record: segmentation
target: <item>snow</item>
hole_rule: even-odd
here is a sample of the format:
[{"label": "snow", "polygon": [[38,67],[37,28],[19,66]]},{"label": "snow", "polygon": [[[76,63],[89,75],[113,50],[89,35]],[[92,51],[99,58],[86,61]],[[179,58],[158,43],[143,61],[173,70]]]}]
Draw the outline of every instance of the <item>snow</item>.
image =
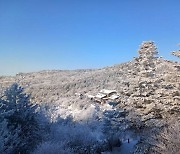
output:
[{"label": "snow", "polygon": [[112,154],[120,154],[118,153],[123,154],[131,154],[131,152],[132,152],[134,147],[138,142],[140,140],[136,139],[130,138],[130,140],[129,144],[127,140],[122,143],[121,147],[115,148],[113,149]]},{"label": "snow", "polygon": [[[122,145],[119,147],[114,147],[112,151],[113,152],[103,152],[100,154],[131,154],[134,148],[134,147],[138,142],[140,138],[139,136],[129,136],[131,135],[131,131],[130,133],[129,131],[130,135],[126,135],[124,139],[122,141],[121,139]],[[128,144],[128,140],[129,138],[129,142]]]},{"label": "snow", "polygon": [[113,94],[115,95],[113,95],[108,98],[114,100],[119,98],[120,96]]},{"label": "snow", "polygon": [[116,90],[110,90],[104,89],[100,91],[100,93],[107,94],[116,93]]},{"label": "snow", "polygon": [[98,93],[96,96],[96,98],[102,99],[102,98],[106,97],[106,95],[101,93]]},{"label": "snow", "polygon": [[89,99],[90,97],[90,99],[96,97],[92,95],[86,95]]}]

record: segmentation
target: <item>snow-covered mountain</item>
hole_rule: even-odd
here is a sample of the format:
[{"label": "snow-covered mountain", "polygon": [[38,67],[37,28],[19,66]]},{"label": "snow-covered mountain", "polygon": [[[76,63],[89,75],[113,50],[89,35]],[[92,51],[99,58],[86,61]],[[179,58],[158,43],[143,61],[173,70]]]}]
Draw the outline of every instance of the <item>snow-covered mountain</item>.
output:
[{"label": "snow-covered mountain", "polygon": [[[85,121],[91,123],[93,118],[104,124],[105,118],[107,123],[114,121],[113,127],[124,127],[120,130],[130,129],[139,130],[141,133],[145,131],[150,131],[152,127],[157,129],[153,133],[157,132],[167,124],[172,119],[180,120],[180,63],[174,61],[166,60],[157,56],[158,53],[154,41],[142,42],[139,51],[138,49],[139,56],[128,62],[100,69],[78,70],[68,71],[70,70],[60,70],[46,71],[27,73],[20,73],[13,77],[0,77],[0,87],[2,91],[10,85],[15,82],[23,87],[24,87],[26,93],[31,94],[31,100],[33,103],[37,103],[42,106],[45,105],[51,108],[48,113],[52,121],[56,121],[57,117],[65,118],[72,115],[74,121]],[[105,104],[99,104],[86,96],[90,95],[94,96],[103,89],[109,89],[117,91],[119,97],[116,101],[117,105],[112,107],[112,106],[108,104],[108,100]],[[147,140],[153,135],[148,134],[146,139],[142,137],[141,139],[144,143],[144,150],[141,144],[133,151],[139,153],[144,151],[149,148],[151,141]],[[101,138],[100,128],[96,128],[95,135],[94,136]],[[179,50],[177,51],[172,53],[178,57]],[[125,116],[118,115],[122,112]],[[108,117],[104,116],[107,111]],[[79,93],[82,97],[75,94]],[[123,124],[120,126],[117,124],[119,123]]]}]

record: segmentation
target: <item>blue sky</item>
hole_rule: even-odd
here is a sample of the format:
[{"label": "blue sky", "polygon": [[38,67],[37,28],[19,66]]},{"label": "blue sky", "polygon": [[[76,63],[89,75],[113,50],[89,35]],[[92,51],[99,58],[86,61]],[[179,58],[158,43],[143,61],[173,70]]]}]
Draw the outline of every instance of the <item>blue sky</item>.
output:
[{"label": "blue sky", "polygon": [[128,61],[137,55],[137,51],[142,41],[147,40],[154,40],[162,57],[169,59],[178,60],[170,55],[170,51],[178,49],[177,44],[180,43],[180,0],[92,0],[8,0],[0,0],[0,75],[14,75],[19,72],[27,72],[50,69],[70,69],[93,68],[99,68]]}]

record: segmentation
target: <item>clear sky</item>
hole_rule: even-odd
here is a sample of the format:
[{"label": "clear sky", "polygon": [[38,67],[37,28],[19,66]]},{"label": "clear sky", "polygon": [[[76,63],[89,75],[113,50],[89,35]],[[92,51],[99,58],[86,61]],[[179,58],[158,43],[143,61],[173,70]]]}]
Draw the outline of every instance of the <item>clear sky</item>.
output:
[{"label": "clear sky", "polygon": [[0,0],[0,75],[14,75],[19,72],[27,72],[51,69],[70,69],[93,68],[99,68],[131,60],[137,53],[139,46],[143,40],[154,40],[160,52],[160,56],[169,59],[178,60],[170,55],[170,51],[179,49],[176,44],[180,43],[180,0]]}]

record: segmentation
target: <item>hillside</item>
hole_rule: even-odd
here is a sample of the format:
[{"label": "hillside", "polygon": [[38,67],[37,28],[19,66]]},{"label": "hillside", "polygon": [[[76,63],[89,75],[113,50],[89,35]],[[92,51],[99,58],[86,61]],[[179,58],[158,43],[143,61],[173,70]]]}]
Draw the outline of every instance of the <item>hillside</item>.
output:
[{"label": "hillside", "polygon": [[34,73],[18,74],[14,77],[1,77],[0,82],[2,87],[6,87],[14,82],[16,82],[26,89],[26,92],[32,94],[32,100],[39,103],[42,102],[53,102],[60,101],[64,98],[70,98],[75,96],[75,93],[90,94],[95,94],[102,89],[116,89],[121,96],[119,101],[126,104],[130,103],[134,104],[138,101],[135,99],[141,98],[154,100],[155,98],[157,104],[162,104],[165,106],[169,104],[173,104],[180,99],[178,96],[180,96],[180,63],[162,59],[163,58],[158,58],[150,59],[151,63],[154,65],[151,71],[155,74],[152,78],[144,73],[147,73],[149,68],[148,67],[146,72],[145,63],[142,59],[142,57],[138,57],[129,62],[113,66],[100,69],[92,70],[57,71],[43,71]]},{"label": "hillside", "polygon": [[[88,95],[96,95],[101,89],[109,89],[116,90],[120,97],[116,101],[119,103],[113,108],[118,109],[123,109],[128,115],[122,120],[128,120],[129,128],[133,128],[142,131],[149,131],[149,129],[153,127],[158,129],[161,128],[174,117],[178,120],[180,120],[180,63],[160,58],[156,56],[157,52],[154,42],[143,42],[138,50],[139,56],[128,62],[100,69],[78,70],[69,71],[67,70],[62,70],[46,71],[27,73],[20,73],[13,77],[0,77],[0,87],[2,91],[10,85],[15,82],[25,88],[25,92],[31,95],[31,99],[34,103],[61,106],[70,106],[78,102],[82,102],[84,104],[92,104],[95,102],[86,97]],[[137,154],[144,150],[137,145]],[[79,93],[82,94],[83,98],[79,98],[75,93]],[[172,54],[178,56],[179,51],[175,52]],[[145,146],[146,140],[142,137]]]}]

